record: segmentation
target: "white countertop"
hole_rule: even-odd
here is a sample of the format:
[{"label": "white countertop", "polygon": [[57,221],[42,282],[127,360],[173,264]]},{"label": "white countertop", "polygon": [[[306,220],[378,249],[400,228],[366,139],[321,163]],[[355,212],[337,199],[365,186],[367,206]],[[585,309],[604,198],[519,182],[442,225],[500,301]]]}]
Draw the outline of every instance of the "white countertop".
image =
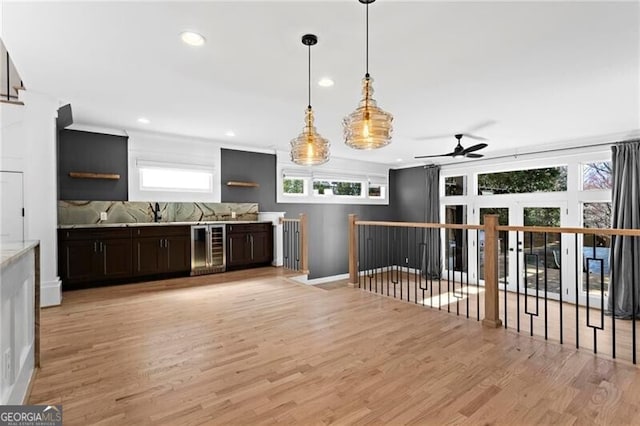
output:
[{"label": "white countertop", "polygon": [[33,241],[5,242],[0,242],[0,268],[3,268],[13,262],[19,259],[23,255],[31,250],[39,244],[38,239]]},{"label": "white countertop", "polygon": [[86,224],[64,225],[58,225],[58,229],[71,229],[94,228],[114,228],[131,227],[154,226],[191,226],[198,225],[221,224],[241,224],[264,223],[271,223],[271,221],[252,221],[232,220],[230,221],[209,221],[187,222],[156,222],[134,223],[108,223]]}]

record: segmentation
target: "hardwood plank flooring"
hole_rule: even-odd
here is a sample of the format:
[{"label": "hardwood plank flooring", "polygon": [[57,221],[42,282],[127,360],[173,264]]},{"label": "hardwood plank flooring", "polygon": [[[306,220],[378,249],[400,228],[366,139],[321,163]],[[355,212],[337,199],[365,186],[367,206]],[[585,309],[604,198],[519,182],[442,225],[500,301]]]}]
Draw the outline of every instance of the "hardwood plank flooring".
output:
[{"label": "hardwood plank flooring", "polygon": [[41,365],[29,400],[31,404],[62,403],[65,425],[204,424],[530,424],[640,424],[640,369],[560,345],[529,338],[504,329],[487,329],[476,321],[335,284],[322,289],[301,285],[287,278],[281,269],[265,268],[255,270],[64,293],[63,306],[42,310]]}]

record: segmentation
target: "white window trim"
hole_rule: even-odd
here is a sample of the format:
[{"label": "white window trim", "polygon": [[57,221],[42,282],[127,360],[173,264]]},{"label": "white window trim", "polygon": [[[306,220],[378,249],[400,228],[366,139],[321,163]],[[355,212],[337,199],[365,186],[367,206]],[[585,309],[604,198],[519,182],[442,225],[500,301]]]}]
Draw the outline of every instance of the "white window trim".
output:
[{"label": "white window trim", "polygon": [[[297,166],[290,162],[281,160],[285,156],[278,153],[279,160],[276,169],[276,196],[278,203],[332,204],[385,205],[389,205],[389,166],[350,160],[332,159],[331,164],[343,167],[330,168],[326,166],[308,167]],[[319,194],[314,194],[313,185],[314,180],[336,181],[361,183],[362,191],[360,196]],[[306,179],[305,195],[297,194],[284,194],[283,189],[283,182],[285,177]],[[381,185],[382,197],[369,196],[369,185]]]}]

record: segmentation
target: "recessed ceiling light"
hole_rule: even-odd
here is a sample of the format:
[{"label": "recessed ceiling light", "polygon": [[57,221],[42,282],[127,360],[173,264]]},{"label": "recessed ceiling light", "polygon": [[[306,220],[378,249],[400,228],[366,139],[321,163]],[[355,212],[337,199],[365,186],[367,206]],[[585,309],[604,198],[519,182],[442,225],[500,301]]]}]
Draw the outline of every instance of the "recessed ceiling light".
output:
[{"label": "recessed ceiling light", "polygon": [[224,134],[228,137],[233,137],[235,136],[235,132],[231,130],[229,130]]},{"label": "recessed ceiling light", "polygon": [[318,81],[318,85],[322,87],[330,87],[334,85],[334,81],[331,79],[327,77],[323,77]]},{"label": "recessed ceiling light", "polygon": [[191,46],[202,46],[205,42],[205,38],[200,34],[193,32],[189,31],[185,31],[180,34],[183,42]]},{"label": "recessed ceiling light", "polygon": [[397,157],[396,162],[402,162],[403,161],[402,158],[398,158]]},{"label": "recessed ceiling light", "polygon": [[137,121],[142,124],[149,124],[150,122],[150,120],[146,118],[142,117],[140,118],[138,118]]}]

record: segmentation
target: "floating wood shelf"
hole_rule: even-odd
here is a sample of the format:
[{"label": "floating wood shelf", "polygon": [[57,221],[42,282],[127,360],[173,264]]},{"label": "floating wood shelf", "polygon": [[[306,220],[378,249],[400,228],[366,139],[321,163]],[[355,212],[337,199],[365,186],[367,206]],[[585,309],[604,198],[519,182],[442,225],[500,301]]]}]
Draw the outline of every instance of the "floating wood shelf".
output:
[{"label": "floating wood shelf", "polygon": [[95,179],[116,180],[120,180],[120,174],[110,173],[103,173],[81,172],[69,172],[69,177],[73,178],[82,179]]},{"label": "floating wood shelf", "polygon": [[232,181],[228,181],[226,186],[233,187],[259,187],[259,184],[254,182],[250,182]]}]

